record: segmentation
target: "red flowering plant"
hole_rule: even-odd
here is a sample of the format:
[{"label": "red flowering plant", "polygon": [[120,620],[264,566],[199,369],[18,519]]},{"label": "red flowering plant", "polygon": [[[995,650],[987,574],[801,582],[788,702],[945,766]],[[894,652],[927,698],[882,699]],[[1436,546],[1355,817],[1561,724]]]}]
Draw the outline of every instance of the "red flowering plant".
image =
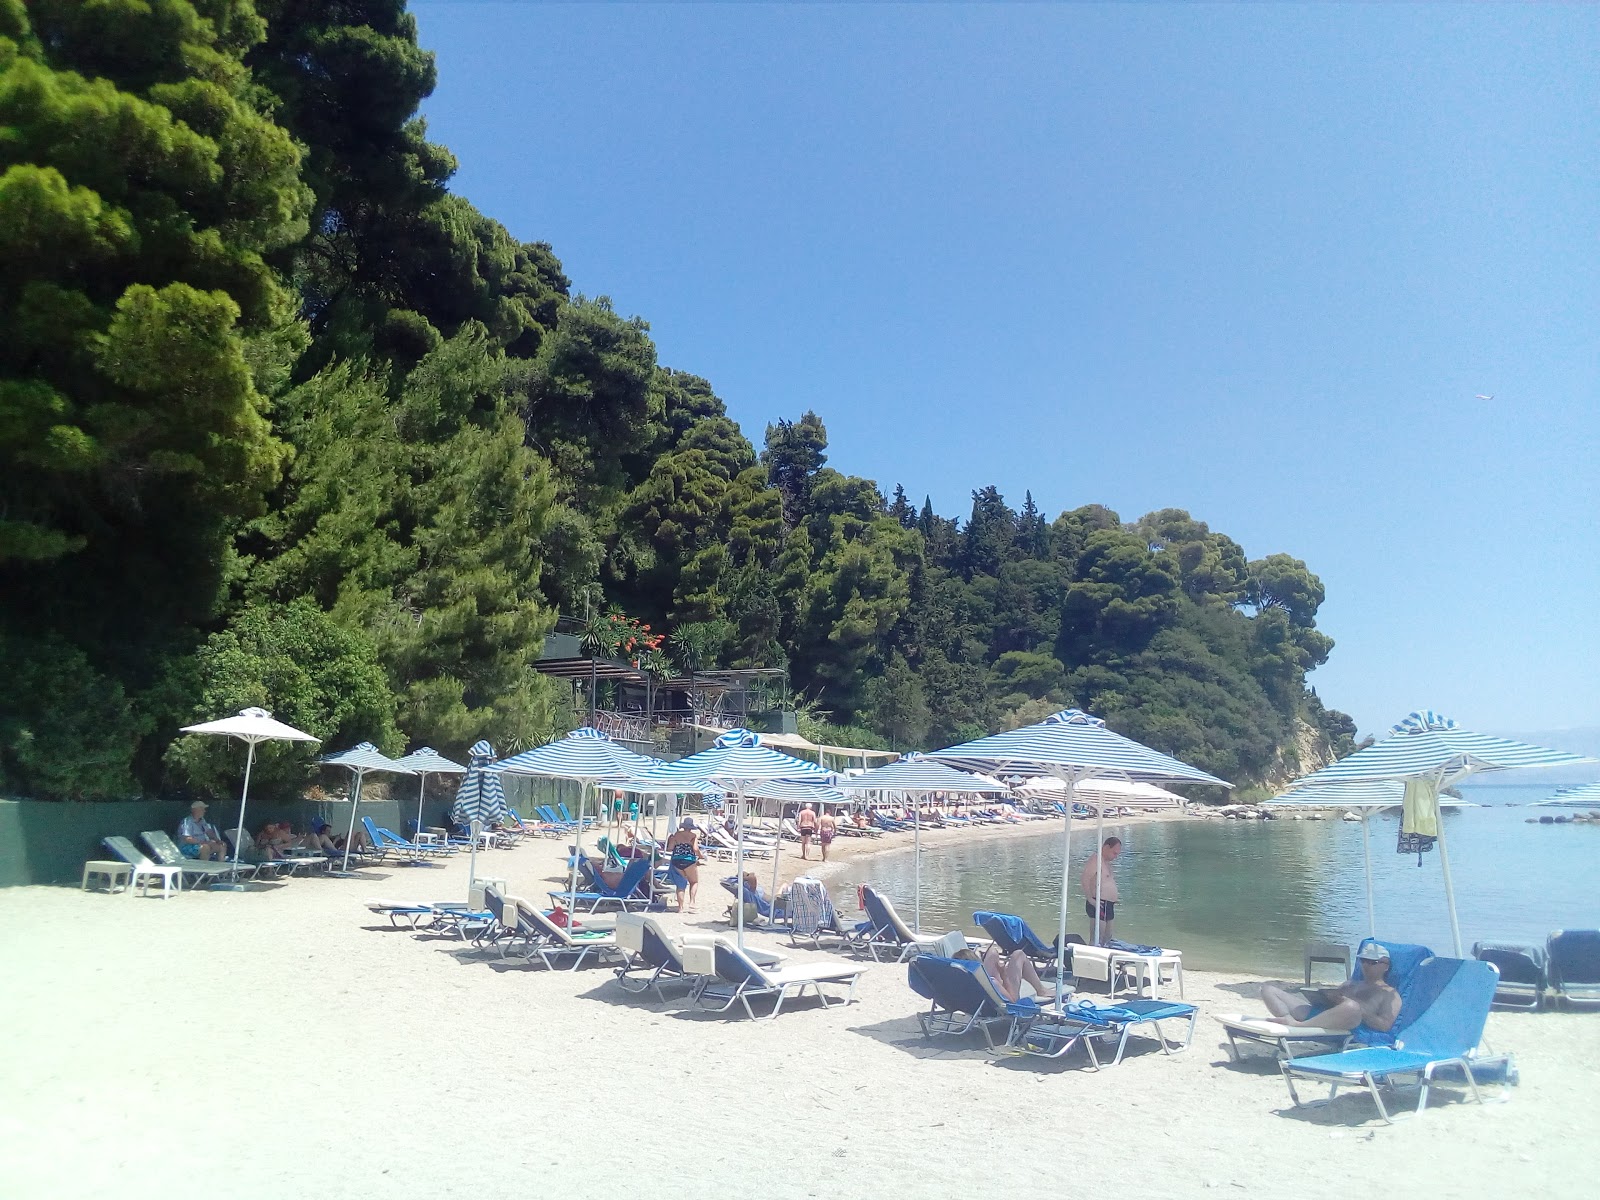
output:
[{"label": "red flowering plant", "polygon": [[654,670],[656,661],[665,662],[664,651],[665,635],[653,632],[650,625],[615,610],[592,618],[585,626],[581,642],[585,653],[592,657],[619,658],[634,662],[636,666]]}]

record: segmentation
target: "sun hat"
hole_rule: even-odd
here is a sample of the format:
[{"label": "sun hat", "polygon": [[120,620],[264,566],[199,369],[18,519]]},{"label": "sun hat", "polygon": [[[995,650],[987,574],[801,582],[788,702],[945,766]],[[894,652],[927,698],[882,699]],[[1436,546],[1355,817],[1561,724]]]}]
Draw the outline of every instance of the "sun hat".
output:
[{"label": "sun hat", "polygon": [[1387,949],[1377,942],[1369,942],[1362,947],[1357,956],[1361,960],[1390,962],[1390,955]]},{"label": "sun hat", "polygon": [[207,808],[208,806],[207,802],[200,800],[194,800],[190,806],[191,810],[198,808]]}]

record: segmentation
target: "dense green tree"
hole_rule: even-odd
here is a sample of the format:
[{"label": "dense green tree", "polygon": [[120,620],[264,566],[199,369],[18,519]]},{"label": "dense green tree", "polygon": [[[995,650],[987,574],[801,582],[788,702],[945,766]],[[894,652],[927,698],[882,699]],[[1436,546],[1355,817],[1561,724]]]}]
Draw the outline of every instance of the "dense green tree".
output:
[{"label": "dense green tree", "polygon": [[826,462],[827,436],[825,426],[815,413],[808,410],[797,422],[782,420],[767,427],[761,461],[768,471],[770,480],[781,496],[784,523],[791,528],[808,514],[812,479]]},{"label": "dense green tree", "polygon": [[866,701],[872,728],[889,740],[890,748],[899,750],[923,747],[932,723],[923,681],[911,668],[902,655],[894,654],[886,665],[882,674],[869,682],[866,691]]}]

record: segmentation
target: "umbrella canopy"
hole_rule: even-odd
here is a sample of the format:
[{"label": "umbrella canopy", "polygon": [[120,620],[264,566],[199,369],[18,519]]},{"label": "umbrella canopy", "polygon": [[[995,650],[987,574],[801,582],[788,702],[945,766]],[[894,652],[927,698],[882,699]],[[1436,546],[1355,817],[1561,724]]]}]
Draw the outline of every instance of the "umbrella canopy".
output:
[{"label": "umbrella canopy", "polygon": [[[1393,727],[1385,738],[1294,782],[1288,794],[1298,794],[1311,787],[1325,784],[1398,782],[1402,787],[1413,780],[1427,785],[1433,794],[1438,847],[1455,954],[1463,954],[1443,823],[1438,821],[1437,790],[1480,772],[1574,764],[1593,761],[1582,756],[1497,737],[1478,734],[1462,729],[1452,720],[1432,710],[1416,710]],[[1379,806],[1394,804],[1392,797]]]},{"label": "umbrella canopy", "polygon": [[[897,762],[842,780],[839,786],[854,791],[887,791],[920,798],[936,793],[950,795],[1001,794],[1008,789],[997,781],[955,768],[923,755],[912,754]],[[920,804],[913,804],[914,848],[914,884],[913,931],[920,933]]]},{"label": "umbrella canopy", "polygon": [[569,874],[569,911],[575,902],[577,890],[577,864],[581,856],[587,794],[595,783],[619,784],[656,764],[656,760],[633,752],[617,744],[608,735],[589,727],[581,727],[545,745],[506,759],[496,769],[514,774],[574,780],[582,783],[576,821],[575,840]]},{"label": "umbrella canopy", "polygon": [[441,755],[430,747],[423,747],[396,760],[398,764],[419,775],[418,806],[416,824],[416,834],[422,834],[423,806],[427,774],[464,774],[468,769]]},{"label": "umbrella canopy", "polygon": [[[1057,959],[1058,998],[1064,985],[1067,920],[1071,878],[1070,848],[1074,787],[1083,780],[1104,777],[1157,781],[1196,782],[1232,787],[1225,781],[1110,730],[1103,721],[1075,708],[1056,713],[1037,724],[989,736],[931,753],[931,757],[962,769],[1029,776],[1052,776],[1067,784],[1064,812],[1063,871]],[[1100,925],[1098,920],[1094,926],[1097,942]],[[1096,912],[1100,909],[1097,889]]]},{"label": "umbrella canopy", "polygon": [[1600,807],[1600,782],[1564,787],[1549,798],[1536,802],[1536,806],[1588,809]]},{"label": "umbrella canopy", "polygon": [[351,798],[352,808],[341,871],[348,871],[350,853],[353,841],[353,832],[365,776],[369,773],[380,772],[411,775],[413,771],[384,755],[370,742],[363,742],[348,750],[323,757],[319,762],[324,765],[342,766],[351,771],[353,776]]},{"label": "umbrella canopy", "polygon": [[912,754],[897,762],[840,780],[837,786],[842,789],[856,791],[884,791],[923,794],[942,792],[948,794],[987,794],[1002,793],[1007,790],[1002,784],[950,766],[936,759],[924,755]]},{"label": "umbrella canopy", "polygon": [[[1133,781],[1110,778],[1095,778],[1075,784],[1075,798],[1103,804],[1115,804],[1151,808],[1178,808],[1185,803],[1184,797],[1145,781]],[[1065,796],[1065,785],[1062,780],[1045,777],[1037,777],[1023,781],[1015,790],[1028,797]]]},{"label": "umbrella canopy", "polygon": [[[824,785],[833,783],[835,775],[814,764],[762,746],[759,734],[736,728],[721,735],[707,749],[682,759],[656,766],[623,784],[624,790],[647,793],[704,791],[708,784],[726,789],[739,804],[738,840],[735,858],[736,879],[743,881],[744,843],[743,799],[759,782],[777,780],[791,783]],[[741,894],[736,892],[735,917],[738,943],[743,946],[744,906]]]},{"label": "umbrella canopy", "polygon": [[1110,730],[1103,721],[1079,710],[1071,709],[1059,712],[1034,725],[1008,731],[929,753],[929,757],[966,770],[1081,780],[1100,776],[1158,781],[1206,783],[1231,788],[1227,782]]},{"label": "umbrella canopy", "polygon": [[[247,743],[247,759],[237,829],[244,829],[248,790],[255,748],[261,742],[271,740],[298,741],[317,743],[320,739],[274,719],[265,709],[250,706],[234,716],[182,728],[182,732],[233,737]],[[239,866],[240,842],[235,841],[233,865],[236,872]]]},{"label": "umbrella canopy", "polygon": [[495,753],[492,745],[485,740],[481,740],[472,746],[469,752],[469,764],[450,811],[451,819],[462,826],[476,822],[485,825],[497,823],[505,819],[508,814],[500,774],[500,765],[495,762]]},{"label": "umbrella canopy", "polygon": [[497,769],[506,773],[587,781],[619,781],[626,780],[654,766],[657,761],[626,749],[598,730],[582,727],[547,744],[506,759],[499,763]]}]

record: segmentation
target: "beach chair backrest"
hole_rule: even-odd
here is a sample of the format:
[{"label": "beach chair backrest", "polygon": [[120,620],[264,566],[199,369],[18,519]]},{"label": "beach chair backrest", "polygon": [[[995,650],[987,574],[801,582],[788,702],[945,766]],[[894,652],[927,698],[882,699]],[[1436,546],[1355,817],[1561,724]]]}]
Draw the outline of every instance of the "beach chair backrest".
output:
[{"label": "beach chair backrest", "polygon": [[101,843],[118,858],[132,866],[142,866],[150,864],[151,860],[138,850],[128,838],[124,836],[117,835],[103,838]]},{"label": "beach chair backrest", "polygon": [[738,985],[748,985],[754,988],[766,988],[770,985],[766,976],[759,966],[734,944],[718,937],[714,944],[714,959],[716,974],[724,981]]},{"label": "beach chair backrest", "polygon": [[980,963],[924,954],[911,960],[908,966],[908,982],[913,991],[947,1010],[982,1016],[999,1016],[1005,1009],[995,1007],[990,991],[985,989],[974,975],[986,977]]},{"label": "beach chair backrest", "polygon": [[650,869],[649,859],[636,859],[629,861],[616,887],[610,894],[618,898],[625,899],[631,898]]},{"label": "beach chair backrest", "polygon": [[[681,955],[676,946],[653,918],[635,917],[640,923],[642,944],[639,952],[646,963],[655,968],[665,967],[682,972],[683,966]],[[623,918],[618,918],[619,943]]]},{"label": "beach chair backrest", "polygon": [[1407,1051],[1426,1054],[1434,1058],[1461,1057],[1473,1051],[1481,1041],[1499,977],[1492,964],[1471,959],[1436,958],[1420,966],[1410,986],[1418,997],[1431,996],[1431,1002],[1412,1020],[1398,1040],[1398,1045]]},{"label": "beach chair backrest", "polygon": [[916,936],[900,916],[891,901],[879,893],[879,900],[896,938],[903,943],[910,943],[916,941]]},{"label": "beach chair backrest", "polygon": [[1012,915],[985,911],[975,911],[973,915],[973,920],[985,934],[993,940],[1002,954],[1008,954],[1023,948],[1019,930],[1015,928],[1021,924],[1020,919]]},{"label": "beach chair backrest", "polygon": [[573,818],[565,802],[560,802],[558,808],[560,818],[564,821],[570,823],[575,823]]},{"label": "beach chair backrest", "polygon": [[164,830],[141,831],[140,837],[149,849],[157,862],[163,865],[184,865],[184,857],[169,835]]},{"label": "beach chair backrest", "polygon": [[1498,970],[1502,984],[1512,984],[1527,987],[1541,987],[1546,981],[1546,953],[1544,947],[1507,942],[1478,941],[1473,944],[1470,954],[1473,958],[1493,964]]},{"label": "beach chair backrest", "polygon": [[1546,951],[1549,975],[1552,985],[1558,988],[1571,984],[1587,986],[1600,985],[1600,930],[1557,930],[1548,937]]},{"label": "beach chair backrest", "polygon": [[484,907],[498,924],[506,928],[514,927],[514,922],[506,920],[506,903],[503,895],[498,889],[487,885],[484,889]]},{"label": "beach chair backrest", "polygon": [[374,849],[381,849],[386,845],[391,844],[390,839],[384,836],[385,831],[381,831],[369,816],[361,816],[360,821],[367,834],[369,841]]},{"label": "beach chair backrest", "polygon": [[861,885],[861,901],[874,931],[880,934],[895,934],[894,921],[882,896],[870,885]]},{"label": "beach chair backrest", "polygon": [[1357,947],[1356,958],[1352,960],[1352,972],[1359,975],[1359,967],[1355,965],[1359,959],[1360,949],[1370,943],[1375,943],[1384,947],[1390,954],[1390,967],[1386,977],[1388,982],[1404,996],[1413,975],[1424,962],[1434,957],[1434,952],[1426,946],[1388,941],[1369,937],[1362,940]]},{"label": "beach chair backrest", "polygon": [[637,914],[621,914],[615,920],[615,939],[618,947],[630,953],[643,956],[645,939],[644,918]]},{"label": "beach chair backrest", "polygon": [[534,932],[566,945],[572,943],[567,930],[553,922],[542,910],[533,905],[519,906],[519,918],[525,918],[534,928]]}]

